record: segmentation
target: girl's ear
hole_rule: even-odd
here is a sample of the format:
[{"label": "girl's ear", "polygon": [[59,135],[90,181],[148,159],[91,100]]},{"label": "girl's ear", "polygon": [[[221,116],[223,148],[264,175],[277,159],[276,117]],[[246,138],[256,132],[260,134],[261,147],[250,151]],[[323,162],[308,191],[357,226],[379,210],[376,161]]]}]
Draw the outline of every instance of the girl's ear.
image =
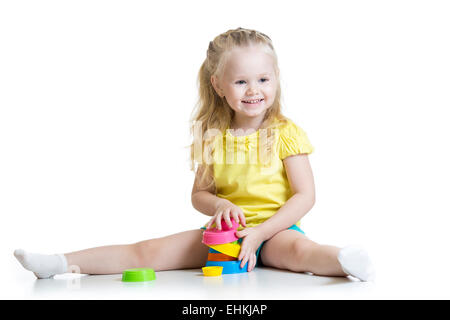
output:
[{"label": "girl's ear", "polygon": [[212,77],[211,75],[211,82],[214,89],[218,95],[222,98],[223,98],[224,94],[219,85],[219,82],[217,77],[213,75]]}]

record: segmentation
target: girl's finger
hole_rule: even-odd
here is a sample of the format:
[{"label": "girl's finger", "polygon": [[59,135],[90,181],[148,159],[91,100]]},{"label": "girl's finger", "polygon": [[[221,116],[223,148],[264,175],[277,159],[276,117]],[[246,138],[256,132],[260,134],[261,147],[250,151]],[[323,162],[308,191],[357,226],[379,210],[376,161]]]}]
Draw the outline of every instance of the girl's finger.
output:
[{"label": "girl's finger", "polygon": [[223,212],[221,211],[222,212],[216,213],[216,215],[211,219],[212,221],[212,223],[216,224],[216,228],[219,228],[220,226],[220,222],[219,224],[216,222],[222,220],[222,216]]},{"label": "girl's finger", "polygon": [[239,212],[239,218],[241,219],[239,219],[241,223],[242,226],[246,227],[245,217],[243,213],[244,212]]},{"label": "girl's finger", "polygon": [[248,262],[247,270],[249,273],[252,269],[253,260],[252,259],[252,255],[250,255]]},{"label": "girl's finger", "polygon": [[244,255],[244,251],[242,250],[242,246],[240,252],[238,259],[240,261],[243,259]]},{"label": "girl's finger", "polygon": [[243,242],[243,244],[241,244],[240,252],[239,253],[238,260],[241,261],[245,255],[245,253],[247,249],[246,250],[246,246]]},{"label": "girl's finger", "polygon": [[219,230],[221,230],[221,222],[223,215],[227,214],[225,209],[224,211],[220,213],[217,215],[215,221],[216,219],[216,228]]},{"label": "girl's finger", "polygon": [[231,228],[232,226],[231,219],[230,221],[230,216],[229,212],[227,212],[229,213],[224,215],[224,219],[226,223],[228,226],[229,227]]},{"label": "girl's finger", "polygon": [[245,229],[235,232],[235,234],[238,238],[242,238],[246,236],[248,231],[246,230],[248,229]]},{"label": "girl's finger", "polygon": [[234,211],[232,213],[232,217],[234,221],[239,223],[240,219],[239,220],[238,212]]},{"label": "girl's finger", "polygon": [[248,266],[248,270],[249,272],[253,270],[256,264],[256,255],[254,254],[253,253],[250,257]]},{"label": "girl's finger", "polygon": [[245,253],[247,254],[245,254],[243,259],[242,260],[240,267],[241,268],[243,268],[248,261],[249,257],[248,252]]}]

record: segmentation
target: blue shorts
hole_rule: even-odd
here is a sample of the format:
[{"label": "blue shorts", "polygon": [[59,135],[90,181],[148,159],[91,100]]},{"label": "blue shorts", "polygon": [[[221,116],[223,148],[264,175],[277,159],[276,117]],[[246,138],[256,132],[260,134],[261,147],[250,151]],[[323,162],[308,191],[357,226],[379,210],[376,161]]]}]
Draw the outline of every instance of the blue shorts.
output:
[{"label": "blue shorts", "polygon": [[[266,241],[264,241],[259,247],[256,252],[256,257],[257,261],[256,266],[263,266],[263,264],[260,255],[261,250],[263,247]],[[291,227],[286,230],[294,230],[299,232],[303,234],[305,234],[306,233],[302,230],[296,225],[292,225]],[[240,243],[242,242],[242,238],[238,239],[239,244]],[[203,227],[201,229],[205,230],[207,228]]]}]

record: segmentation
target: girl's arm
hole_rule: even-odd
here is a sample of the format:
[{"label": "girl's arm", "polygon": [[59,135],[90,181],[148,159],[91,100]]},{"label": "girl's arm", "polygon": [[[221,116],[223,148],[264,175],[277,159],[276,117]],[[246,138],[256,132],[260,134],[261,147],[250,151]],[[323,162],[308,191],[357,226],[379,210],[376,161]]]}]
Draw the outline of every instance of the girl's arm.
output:
[{"label": "girl's arm", "polygon": [[204,214],[209,216],[213,216],[216,212],[217,208],[221,202],[226,201],[225,199],[220,198],[215,195],[215,186],[213,182],[211,177],[207,177],[206,184],[212,184],[207,188],[200,186],[200,178],[203,173],[204,168],[200,165],[196,173],[192,191],[191,196],[191,201],[194,208]]},{"label": "girl's arm", "polygon": [[191,199],[193,207],[197,210],[206,215],[211,216],[215,215],[218,208],[222,203],[229,202],[228,200],[220,198],[208,191],[198,191],[192,194]]},{"label": "girl's arm", "polygon": [[291,197],[275,214],[263,223],[257,226],[263,236],[263,240],[269,239],[277,233],[288,228],[300,220],[313,206],[315,202],[315,188],[313,175],[307,154],[301,154],[299,155],[291,156],[284,159],[283,161],[290,186],[293,193]]},{"label": "girl's arm", "polygon": [[208,177],[206,183],[208,185],[212,182],[210,186],[206,188],[199,186],[200,177],[202,173],[202,168],[199,168],[196,174],[191,196],[193,207],[205,215],[212,216],[211,220],[207,224],[206,228],[210,228],[213,223],[215,223],[217,228],[221,230],[221,220],[224,219],[228,226],[232,227],[231,218],[233,218],[236,222],[240,222],[242,226],[246,226],[244,214],[240,207],[237,206],[228,200],[215,196],[216,188],[212,177]]}]

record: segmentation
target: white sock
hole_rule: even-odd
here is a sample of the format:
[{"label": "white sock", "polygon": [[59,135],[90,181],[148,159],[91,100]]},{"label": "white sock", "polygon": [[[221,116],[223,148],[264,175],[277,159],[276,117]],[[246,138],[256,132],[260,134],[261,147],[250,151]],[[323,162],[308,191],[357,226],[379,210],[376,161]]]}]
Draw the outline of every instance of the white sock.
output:
[{"label": "white sock", "polygon": [[62,254],[57,254],[49,255],[29,253],[22,249],[18,249],[14,251],[14,255],[22,265],[26,269],[33,272],[37,278],[48,278],[52,277],[57,274],[66,273],[68,268],[67,263],[66,257]]},{"label": "white sock", "polygon": [[355,277],[363,281],[370,281],[374,280],[375,276],[375,271],[373,265],[367,252],[362,248],[355,246],[348,246],[341,249],[338,255],[338,259],[344,272],[351,276]]}]

